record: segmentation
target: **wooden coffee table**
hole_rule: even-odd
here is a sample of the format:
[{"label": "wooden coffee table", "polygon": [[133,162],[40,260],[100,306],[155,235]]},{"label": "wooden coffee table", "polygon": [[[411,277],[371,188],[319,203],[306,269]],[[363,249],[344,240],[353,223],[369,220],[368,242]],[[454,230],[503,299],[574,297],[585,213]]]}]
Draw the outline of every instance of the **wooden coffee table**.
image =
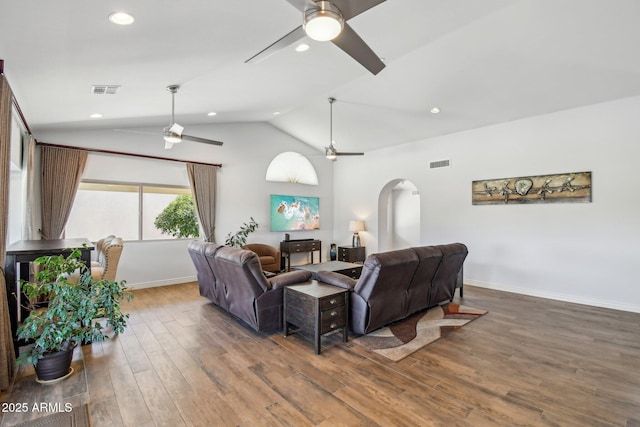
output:
[{"label": "wooden coffee table", "polygon": [[287,286],[284,289],[283,320],[285,337],[289,336],[291,329],[290,325],[295,325],[300,332],[313,332],[314,349],[316,354],[320,354],[321,342],[322,335],[342,328],[343,342],[348,342],[348,317],[349,293],[347,289],[318,282],[314,280],[310,284]]},{"label": "wooden coffee table", "polygon": [[363,264],[359,264],[340,261],[331,261],[315,264],[309,264],[293,267],[294,270],[302,270],[312,272],[312,278],[317,279],[317,272],[322,271],[330,271],[339,273],[355,279],[359,278],[362,271]]}]

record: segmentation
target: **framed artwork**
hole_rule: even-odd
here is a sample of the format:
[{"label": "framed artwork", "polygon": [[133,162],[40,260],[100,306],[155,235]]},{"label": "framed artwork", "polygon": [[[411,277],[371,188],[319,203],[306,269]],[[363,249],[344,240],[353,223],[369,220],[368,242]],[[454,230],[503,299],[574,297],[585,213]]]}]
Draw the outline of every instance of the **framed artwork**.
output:
[{"label": "framed artwork", "polygon": [[270,231],[283,231],[316,230],[320,228],[319,197],[312,197],[281,195],[271,195],[270,202],[270,218],[271,222],[270,227]]},{"label": "framed artwork", "polygon": [[570,173],[546,175],[472,181],[472,205],[500,204],[520,204],[543,203],[574,202],[592,202],[592,191],[591,172],[577,172]]}]

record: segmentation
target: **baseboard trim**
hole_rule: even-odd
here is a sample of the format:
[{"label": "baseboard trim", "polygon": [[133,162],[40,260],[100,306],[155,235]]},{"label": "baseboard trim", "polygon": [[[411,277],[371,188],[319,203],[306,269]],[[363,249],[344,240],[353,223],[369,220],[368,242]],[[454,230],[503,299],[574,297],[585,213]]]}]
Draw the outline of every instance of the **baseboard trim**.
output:
[{"label": "baseboard trim", "polygon": [[198,281],[197,280],[197,276],[188,276],[186,277],[176,278],[164,280],[149,282],[131,283],[127,283],[127,289],[134,290],[172,285]]},{"label": "baseboard trim", "polygon": [[606,301],[581,297],[571,295],[549,292],[541,291],[533,289],[480,281],[465,279],[464,283],[474,286],[501,291],[514,293],[531,296],[561,301],[585,305],[612,309],[630,312],[640,313],[640,305],[628,304],[612,301]]}]

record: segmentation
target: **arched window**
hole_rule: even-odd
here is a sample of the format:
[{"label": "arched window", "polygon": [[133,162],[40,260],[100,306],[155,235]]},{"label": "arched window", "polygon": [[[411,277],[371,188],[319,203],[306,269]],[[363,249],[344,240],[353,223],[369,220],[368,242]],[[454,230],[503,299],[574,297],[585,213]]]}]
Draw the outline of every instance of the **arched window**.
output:
[{"label": "arched window", "polygon": [[266,181],[295,183],[311,185],[318,185],[318,178],[315,169],[309,160],[302,154],[295,152],[283,152],[274,158],[269,165],[266,175]]}]

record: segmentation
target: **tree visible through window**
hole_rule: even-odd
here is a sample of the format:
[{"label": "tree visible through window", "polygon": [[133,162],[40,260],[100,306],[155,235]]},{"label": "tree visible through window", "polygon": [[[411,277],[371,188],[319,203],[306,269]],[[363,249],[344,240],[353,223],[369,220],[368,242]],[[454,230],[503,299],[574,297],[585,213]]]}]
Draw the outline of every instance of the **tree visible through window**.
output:
[{"label": "tree visible through window", "polygon": [[199,230],[193,198],[190,194],[183,194],[174,199],[156,218],[154,222],[155,227],[164,233],[172,236],[178,238],[199,237]]},{"label": "tree visible through window", "polygon": [[[189,237],[197,237],[193,233],[193,229],[198,230],[198,223],[194,213],[195,224],[191,223],[190,235],[183,234],[163,233],[163,229],[156,227],[156,218],[176,200],[184,196],[191,198],[190,188],[129,183],[93,182],[86,181],[81,183],[66,228],[66,238],[85,237],[95,241],[107,235],[113,234],[121,237],[125,240],[143,240],[166,239]],[[181,227],[186,232],[189,227]]]}]

